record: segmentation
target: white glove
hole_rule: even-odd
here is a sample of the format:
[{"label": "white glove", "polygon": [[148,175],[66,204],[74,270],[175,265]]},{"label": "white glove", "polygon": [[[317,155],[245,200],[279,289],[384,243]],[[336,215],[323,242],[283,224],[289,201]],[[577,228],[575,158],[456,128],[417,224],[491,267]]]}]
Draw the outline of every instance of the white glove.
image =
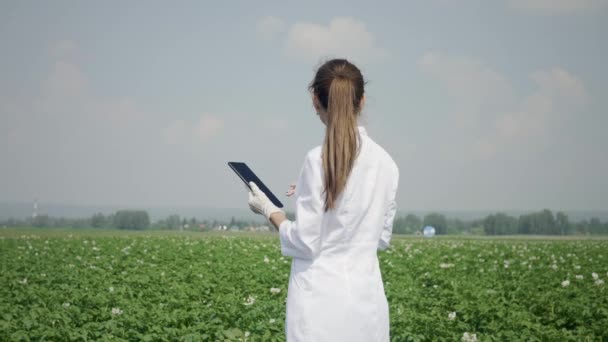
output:
[{"label": "white glove", "polygon": [[271,214],[277,212],[283,212],[283,210],[275,206],[268,198],[264,192],[260,190],[254,182],[249,182],[251,189],[249,192],[249,198],[248,203],[251,210],[257,214],[260,214],[264,216],[269,219]]}]

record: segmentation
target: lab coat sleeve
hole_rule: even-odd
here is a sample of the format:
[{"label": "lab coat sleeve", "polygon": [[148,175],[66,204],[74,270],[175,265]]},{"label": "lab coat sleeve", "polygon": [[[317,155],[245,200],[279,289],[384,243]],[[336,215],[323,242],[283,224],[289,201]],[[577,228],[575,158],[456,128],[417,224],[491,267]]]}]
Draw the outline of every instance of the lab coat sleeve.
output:
[{"label": "lab coat sleeve", "polygon": [[395,165],[393,175],[393,184],[390,191],[390,198],[389,203],[384,216],[384,220],[383,227],[378,245],[378,250],[384,250],[388,248],[392,236],[393,224],[396,213],[397,206],[396,201],[396,194],[398,186],[399,174],[398,168]]},{"label": "lab coat sleeve", "polygon": [[322,195],[323,188],[322,183],[322,177],[320,167],[314,157],[313,153],[309,152],[306,157],[297,182],[296,188],[295,221],[284,220],[279,227],[279,233],[281,245],[281,251],[282,255],[296,258],[307,259],[314,259],[318,254],[320,250],[321,238],[321,228],[324,211],[324,199]]}]

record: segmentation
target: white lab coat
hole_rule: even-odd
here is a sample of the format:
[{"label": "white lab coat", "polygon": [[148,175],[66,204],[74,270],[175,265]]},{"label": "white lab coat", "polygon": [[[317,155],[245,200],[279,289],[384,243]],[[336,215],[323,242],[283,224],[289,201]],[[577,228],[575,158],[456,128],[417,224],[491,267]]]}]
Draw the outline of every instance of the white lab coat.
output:
[{"label": "white lab coat", "polygon": [[398,185],[399,171],[396,164],[386,151],[371,139],[363,126],[358,126],[361,148],[344,190],[337,198],[336,208],[324,213],[323,174],[320,145],[308,152],[298,178],[295,191],[295,221],[284,220],[279,228],[281,252],[284,256],[293,256],[288,288],[286,318],[285,322],[286,338],[288,342],[312,341],[317,342],[376,342],[389,341],[389,312],[376,251],[386,249],[389,245],[396,208],[395,197]]}]

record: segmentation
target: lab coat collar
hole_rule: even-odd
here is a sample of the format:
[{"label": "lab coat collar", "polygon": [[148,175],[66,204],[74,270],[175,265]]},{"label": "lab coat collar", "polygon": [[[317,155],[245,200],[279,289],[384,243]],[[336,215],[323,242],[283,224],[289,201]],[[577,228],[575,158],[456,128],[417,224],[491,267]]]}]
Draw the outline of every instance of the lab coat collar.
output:
[{"label": "lab coat collar", "polygon": [[360,134],[361,135],[367,135],[367,132],[364,126],[358,125],[357,127]]}]

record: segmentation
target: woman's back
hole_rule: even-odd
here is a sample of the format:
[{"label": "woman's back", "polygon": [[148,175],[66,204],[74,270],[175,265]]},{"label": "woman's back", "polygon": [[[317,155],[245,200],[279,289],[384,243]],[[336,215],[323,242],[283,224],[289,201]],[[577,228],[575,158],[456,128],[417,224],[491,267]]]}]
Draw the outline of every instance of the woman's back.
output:
[{"label": "woman's back", "polygon": [[347,182],[345,191],[339,196],[336,209],[327,213],[322,230],[322,247],[321,256],[328,255],[344,254],[351,250],[359,251],[362,246],[371,246],[374,253],[379,243],[383,230],[385,215],[391,203],[394,199],[398,181],[398,168],[387,152],[367,135],[366,129],[362,126],[358,126],[361,139],[361,149]]},{"label": "woman's back", "polygon": [[[377,258],[376,250],[386,248],[389,242],[395,208],[394,200],[398,182],[398,169],[391,157],[367,135],[365,128],[359,126],[361,148],[344,190],[337,200],[335,208],[322,215],[319,232],[320,240],[305,240],[318,248],[314,253],[303,258],[293,257],[288,293],[287,314],[287,340],[311,341],[388,341],[388,309]],[[307,157],[311,169],[318,168],[316,173],[304,167],[296,186],[296,202],[301,198],[298,189],[314,189],[310,194],[322,191],[322,181],[321,148],[311,149]],[[296,216],[309,215],[307,211],[296,210]],[[314,173],[317,177],[307,177],[306,173]],[[289,250],[283,249],[284,254],[292,256]],[[306,222],[305,216],[295,218]]]}]

